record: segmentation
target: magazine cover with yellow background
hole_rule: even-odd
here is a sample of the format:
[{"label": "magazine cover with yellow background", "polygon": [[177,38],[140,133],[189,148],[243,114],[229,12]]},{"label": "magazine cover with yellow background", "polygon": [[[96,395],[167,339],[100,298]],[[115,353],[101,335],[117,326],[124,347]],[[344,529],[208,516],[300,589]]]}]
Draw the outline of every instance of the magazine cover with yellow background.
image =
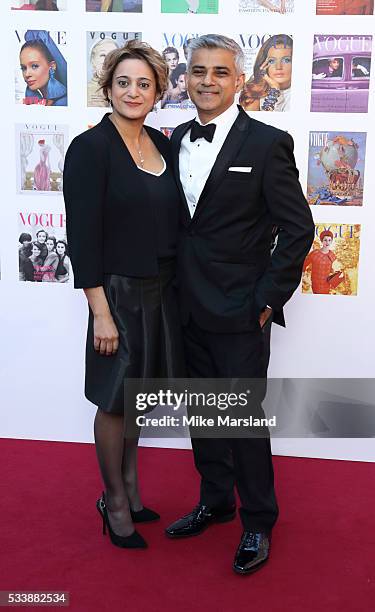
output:
[{"label": "magazine cover with yellow background", "polygon": [[309,294],[346,295],[353,296],[357,295],[358,281],[358,270],[360,243],[360,232],[361,226],[357,224],[346,224],[323,223],[315,225],[315,238],[310,252],[306,257],[303,268],[302,285],[302,293]]}]

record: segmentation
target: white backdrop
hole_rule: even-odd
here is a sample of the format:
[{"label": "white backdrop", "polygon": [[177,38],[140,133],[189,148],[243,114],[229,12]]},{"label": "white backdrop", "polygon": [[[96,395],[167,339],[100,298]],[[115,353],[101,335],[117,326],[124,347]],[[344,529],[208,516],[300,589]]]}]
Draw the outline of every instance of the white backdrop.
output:
[{"label": "white backdrop", "polygon": [[[73,289],[72,284],[18,282],[19,211],[60,212],[64,209],[62,196],[16,194],[15,124],[24,123],[68,125],[70,139],[101,119],[104,109],[86,108],[86,31],[142,31],[142,39],[162,50],[162,32],[221,33],[231,36],[261,32],[292,34],[294,39],[292,111],[283,113],[254,113],[255,118],[289,131],[295,139],[295,150],[302,186],[306,190],[309,131],[362,131],[368,133],[363,207],[324,206],[313,208],[315,222],[360,223],[362,227],[358,296],[302,295],[299,288],[286,308],[287,330],[273,326],[272,353],[269,375],[274,377],[373,378],[375,373],[374,360],[375,333],[372,309],[375,296],[375,279],[372,254],[375,213],[372,199],[375,194],[375,127],[368,119],[374,116],[374,79],[370,85],[369,114],[333,114],[309,113],[313,34],[375,34],[375,17],[315,17],[315,0],[295,0],[295,14],[285,16],[274,14],[249,16],[239,15],[237,0],[220,0],[219,15],[160,14],[160,0],[143,0],[143,14],[114,14],[86,13],[83,0],[68,0],[68,11],[52,13],[10,10],[10,4],[3,0],[0,6],[2,29],[0,48],[3,65],[1,129],[1,238],[0,243],[1,275],[0,288],[1,346],[0,367],[1,437],[88,442],[93,441],[92,426],[95,409],[83,396],[84,351],[87,309],[83,291]],[[14,99],[14,77],[17,60],[15,30],[40,29],[67,32],[66,58],[68,63],[68,107],[16,106]],[[276,454],[375,461],[375,445],[373,440],[337,439],[277,439],[272,443]],[[193,110],[160,110],[150,115],[148,123],[155,127],[176,125],[195,115]],[[172,441],[154,441],[149,443],[170,446]],[[173,444],[187,446],[183,440]]]}]

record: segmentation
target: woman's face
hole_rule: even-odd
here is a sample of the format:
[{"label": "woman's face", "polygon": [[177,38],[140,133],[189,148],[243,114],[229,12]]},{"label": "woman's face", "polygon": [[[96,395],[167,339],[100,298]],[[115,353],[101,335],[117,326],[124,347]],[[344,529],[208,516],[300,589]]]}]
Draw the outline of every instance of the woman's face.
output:
[{"label": "woman's face", "polygon": [[156,80],[153,72],[151,68],[145,61],[137,59],[126,59],[121,62],[117,66],[113,76],[112,85],[109,95],[112,100],[112,104],[113,108],[118,114],[127,119],[142,119],[151,111],[155,103],[157,94],[156,87]]},{"label": "woman's face", "polygon": [[329,249],[332,244],[332,238],[329,236],[325,236],[323,239],[322,244],[323,248],[328,249]]},{"label": "woman's face", "polygon": [[63,256],[65,253],[65,245],[62,243],[58,243],[56,247],[57,253],[61,256]]},{"label": "woman's face", "polygon": [[56,66],[55,62],[48,62],[45,56],[36,48],[27,47],[20,53],[20,64],[23,77],[29,88],[34,91],[45,87],[49,79],[49,70],[52,66],[56,70]]},{"label": "woman's face", "polygon": [[54,249],[54,241],[50,239],[49,238],[46,242],[47,248],[49,252],[53,251]]},{"label": "woman's face", "polygon": [[182,92],[186,92],[187,87],[186,86],[186,75],[184,74],[182,74],[178,77],[177,82],[177,86],[181,93]]},{"label": "woman's face", "polygon": [[100,76],[104,61],[109,52],[113,51],[113,50],[117,49],[117,45],[113,41],[109,40],[105,40],[97,44],[93,53],[92,58],[92,64],[93,72]]},{"label": "woman's face", "polygon": [[33,245],[32,250],[32,254],[35,258],[36,257],[40,256],[41,252],[41,250],[35,245]]},{"label": "woman's face", "polygon": [[286,89],[290,87],[292,75],[292,49],[281,44],[281,45],[274,46],[268,51],[266,68],[268,76],[278,83],[281,89]]},{"label": "woman's face", "polygon": [[38,242],[42,244],[46,242],[47,235],[46,234],[44,231],[42,231],[37,234],[37,238]]}]

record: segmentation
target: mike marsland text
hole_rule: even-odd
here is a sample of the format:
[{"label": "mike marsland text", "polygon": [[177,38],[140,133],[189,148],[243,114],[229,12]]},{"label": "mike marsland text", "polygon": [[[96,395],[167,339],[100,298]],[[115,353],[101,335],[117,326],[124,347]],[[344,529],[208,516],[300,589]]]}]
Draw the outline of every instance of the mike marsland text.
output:
[{"label": "mike marsland text", "polygon": [[251,416],[244,418],[237,418],[226,415],[226,416],[218,414],[216,418],[212,418],[200,416],[190,416],[184,415],[180,417],[174,416],[150,417],[143,415],[139,415],[136,419],[137,426],[144,427],[173,427],[186,426],[199,428],[206,427],[276,427],[276,416],[268,418],[255,418]]}]

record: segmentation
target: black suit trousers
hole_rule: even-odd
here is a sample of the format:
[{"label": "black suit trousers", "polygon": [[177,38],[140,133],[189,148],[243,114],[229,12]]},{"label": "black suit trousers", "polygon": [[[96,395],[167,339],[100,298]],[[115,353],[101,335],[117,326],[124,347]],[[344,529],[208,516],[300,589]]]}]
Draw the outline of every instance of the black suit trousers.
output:
[{"label": "black suit trousers", "polygon": [[[244,530],[270,532],[278,517],[278,508],[274,488],[274,480],[270,442],[268,437],[228,438],[193,438],[192,443],[196,467],[201,477],[200,502],[213,508],[231,505],[235,501],[234,490],[236,486],[241,502],[240,515]],[[261,330],[259,326],[253,331],[237,333],[214,333],[202,329],[190,318],[188,325],[183,329],[188,370],[190,378],[262,378],[266,376],[269,358],[271,321]]]}]

